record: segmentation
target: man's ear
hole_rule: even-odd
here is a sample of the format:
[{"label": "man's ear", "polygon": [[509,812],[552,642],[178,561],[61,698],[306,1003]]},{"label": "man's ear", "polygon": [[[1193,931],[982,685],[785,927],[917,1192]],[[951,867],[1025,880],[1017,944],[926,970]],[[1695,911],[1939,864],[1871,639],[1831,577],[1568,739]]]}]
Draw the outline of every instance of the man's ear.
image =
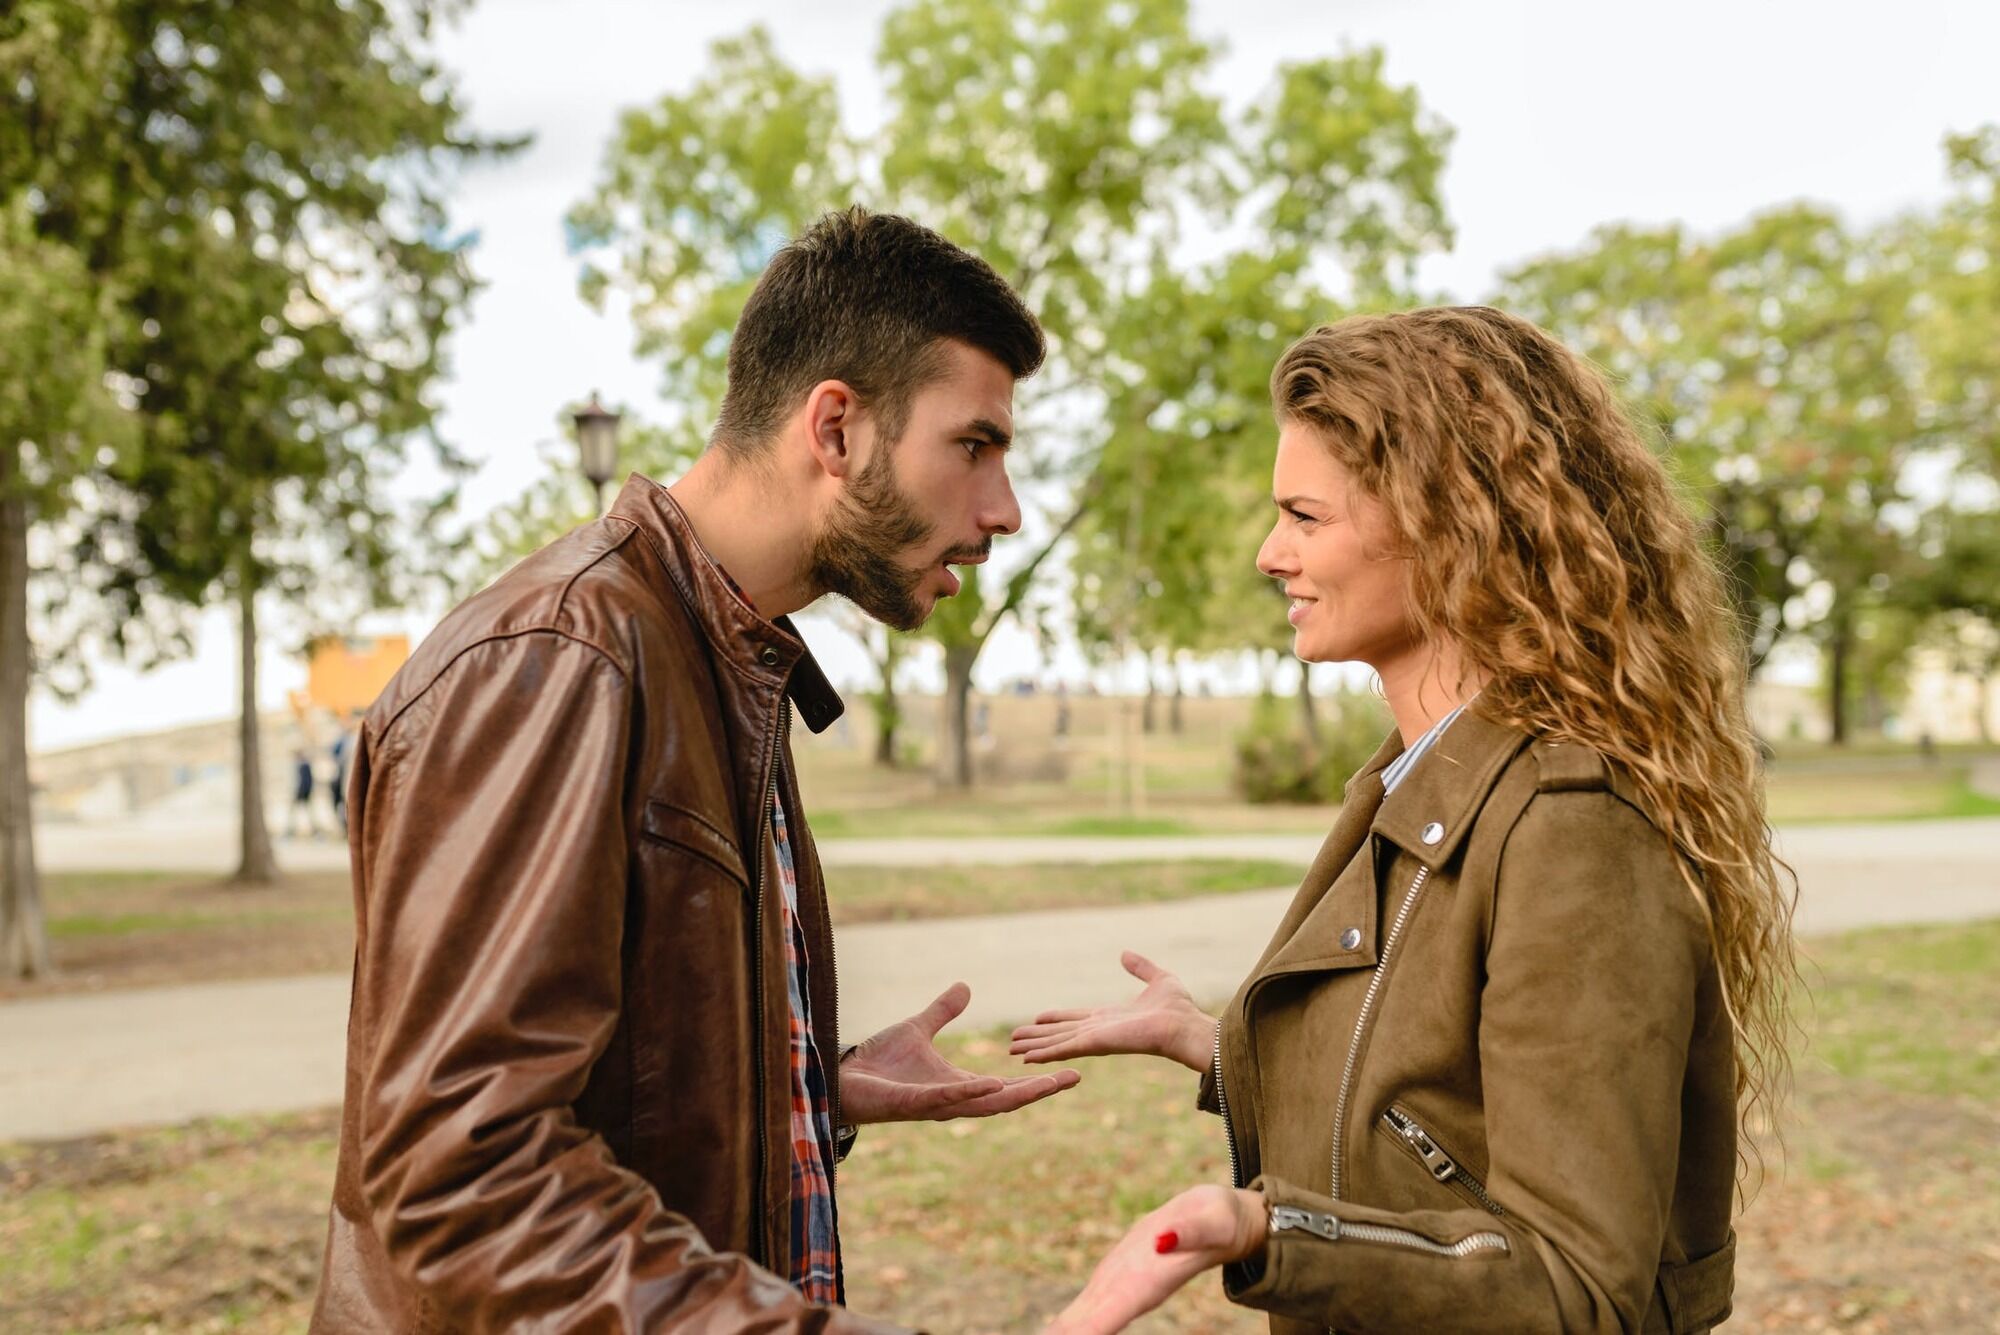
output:
[{"label": "man's ear", "polygon": [[811,389],[803,409],[808,449],[817,465],[829,476],[843,478],[857,466],[854,448],[862,411],[860,399],[849,385],[839,380],[824,380]]}]

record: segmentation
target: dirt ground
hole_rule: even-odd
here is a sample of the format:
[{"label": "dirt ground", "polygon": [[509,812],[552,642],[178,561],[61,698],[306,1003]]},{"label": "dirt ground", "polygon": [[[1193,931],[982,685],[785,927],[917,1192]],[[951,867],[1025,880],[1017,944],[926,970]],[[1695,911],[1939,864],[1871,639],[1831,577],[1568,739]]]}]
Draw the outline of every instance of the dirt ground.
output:
[{"label": "dirt ground", "polygon": [[[337,1121],[327,1112],[252,1123],[214,1122],[168,1131],[0,1151],[0,1332],[97,1331],[295,1331],[302,1328],[317,1277]],[[1211,1122],[1189,1111],[1172,1081],[1101,1080],[1097,1068],[1059,1119],[983,1124],[966,1136],[935,1126],[872,1131],[843,1174],[843,1214],[852,1305],[951,1332],[1032,1332],[1068,1298],[1124,1222],[1180,1182],[1221,1170]],[[1948,1335],[2000,1329],[2000,1113],[1951,1100],[1866,1089],[1828,1075],[1802,1080],[1786,1176],[1767,1184],[1740,1224],[1739,1299],[1728,1330],[1866,1335]],[[1201,1280],[1139,1329],[1156,1333],[1257,1331],[1262,1321],[1223,1303],[1214,1282]],[[1130,1136],[1135,1114],[1161,1138],[1155,1142]],[[1028,1161],[1036,1143],[1062,1147]]]}]

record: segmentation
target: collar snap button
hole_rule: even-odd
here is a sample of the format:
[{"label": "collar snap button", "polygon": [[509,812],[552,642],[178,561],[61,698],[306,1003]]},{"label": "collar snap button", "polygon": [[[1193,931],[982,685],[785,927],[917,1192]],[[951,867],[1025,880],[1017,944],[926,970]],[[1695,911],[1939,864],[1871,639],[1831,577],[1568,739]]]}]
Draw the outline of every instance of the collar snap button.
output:
[{"label": "collar snap button", "polygon": [[1441,823],[1431,822],[1424,827],[1420,836],[1423,843],[1428,846],[1433,846],[1439,843],[1443,839],[1445,831]]},{"label": "collar snap button", "polygon": [[778,651],[773,647],[767,645],[761,649],[759,657],[766,666],[776,666],[780,658]]},{"label": "collar snap button", "polygon": [[1361,933],[1359,929],[1354,927],[1349,927],[1340,935],[1340,945],[1343,950],[1352,951],[1359,946],[1361,939]]}]

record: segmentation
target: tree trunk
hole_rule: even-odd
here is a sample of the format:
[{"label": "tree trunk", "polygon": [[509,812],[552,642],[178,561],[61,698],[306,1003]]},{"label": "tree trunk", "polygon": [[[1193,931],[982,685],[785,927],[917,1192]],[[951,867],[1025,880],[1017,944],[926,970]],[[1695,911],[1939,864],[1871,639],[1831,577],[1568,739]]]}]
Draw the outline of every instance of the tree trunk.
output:
[{"label": "tree trunk", "polygon": [[1977,701],[1975,707],[1976,725],[1979,739],[1982,744],[1990,745],[1994,741],[1989,715],[1991,700],[1991,683],[1993,678],[1991,673],[1982,673],[1977,677],[1978,684]]},{"label": "tree trunk", "polygon": [[1316,745],[1322,738],[1312,688],[1310,664],[1301,662],[1298,695],[1301,723],[1306,738]]},{"label": "tree trunk", "polygon": [[941,760],[941,779],[945,786],[962,790],[971,788],[973,780],[969,715],[972,670],[977,658],[978,647],[967,644],[946,644],[943,649],[946,675],[945,712],[945,747]]},{"label": "tree trunk", "polygon": [[18,470],[18,446],[11,441],[0,453],[0,978],[23,979],[47,976],[52,970],[33,843],[32,799],[27,750],[27,702],[32,666],[27,620],[28,555],[27,550],[28,508],[26,499],[13,493]]},{"label": "tree trunk", "polygon": [[1174,672],[1174,689],[1170,699],[1169,714],[1169,728],[1171,733],[1178,736],[1184,733],[1184,718],[1183,707],[1185,695],[1185,684],[1183,675],[1176,664]]},{"label": "tree trunk", "polygon": [[240,862],[233,879],[241,884],[266,885],[276,882],[278,871],[268,827],[261,763],[260,725],[257,707],[257,634],[254,582],[245,571],[239,575],[241,714],[239,734],[240,812]]},{"label": "tree trunk", "polygon": [[894,769],[897,765],[897,735],[901,720],[901,709],[896,693],[895,678],[901,655],[893,633],[884,630],[884,652],[876,664],[881,676],[881,686],[875,700],[876,739],[874,761],[877,766]]},{"label": "tree trunk", "polygon": [[1156,703],[1158,695],[1157,686],[1150,661],[1146,665],[1146,689],[1143,701],[1141,720],[1141,728],[1144,735],[1152,735],[1156,729]]},{"label": "tree trunk", "polygon": [[1845,745],[1849,739],[1848,701],[1852,630],[1845,619],[1834,622],[1831,638],[1827,644],[1830,743],[1837,746]]}]

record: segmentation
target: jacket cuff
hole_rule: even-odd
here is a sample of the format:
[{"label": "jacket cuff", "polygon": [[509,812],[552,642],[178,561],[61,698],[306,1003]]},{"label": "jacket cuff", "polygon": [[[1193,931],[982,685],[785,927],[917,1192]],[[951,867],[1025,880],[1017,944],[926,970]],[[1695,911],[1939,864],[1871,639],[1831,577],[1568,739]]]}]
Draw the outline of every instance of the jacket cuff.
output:
[{"label": "jacket cuff", "polygon": [[1219,1017],[1215,1022],[1211,1059],[1201,1074],[1197,1095],[1197,1109],[1221,1117],[1222,1109],[1218,1082],[1223,1023]]},{"label": "jacket cuff", "polygon": [[1212,1066],[1201,1074],[1198,1089],[1196,1106],[1200,1111],[1219,1116],[1221,1111],[1217,1097],[1215,1075]]},{"label": "jacket cuff", "polygon": [[[858,1138],[859,1126],[845,1123],[837,1123],[834,1128],[834,1161],[837,1166],[846,1160]],[[836,1062],[835,1077],[837,1082],[839,1068],[857,1048],[860,1044],[849,1044],[842,1049]]]}]

